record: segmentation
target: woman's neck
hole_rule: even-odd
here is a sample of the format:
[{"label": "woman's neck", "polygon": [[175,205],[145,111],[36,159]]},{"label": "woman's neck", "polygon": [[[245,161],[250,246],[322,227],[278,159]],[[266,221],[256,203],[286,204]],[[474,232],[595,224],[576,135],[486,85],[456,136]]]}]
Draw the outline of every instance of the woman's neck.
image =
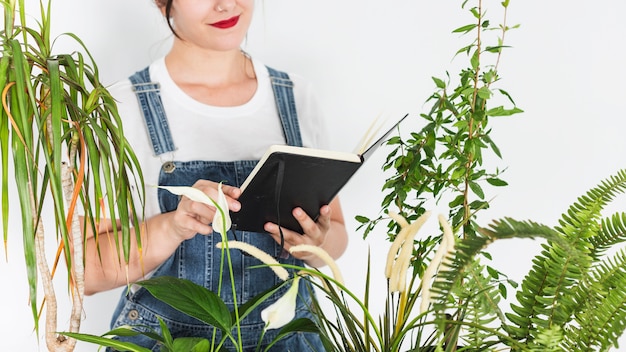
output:
[{"label": "woman's neck", "polygon": [[203,51],[196,48],[180,48],[175,45],[165,58],[166,66],[169,74],[173,80],[183,91],[196,100],[210,105],[221,106],[234,106],[243,104],[252,98],[256,89],[256,77],[251,60],[246,54],[239,50],[225,51]]}]

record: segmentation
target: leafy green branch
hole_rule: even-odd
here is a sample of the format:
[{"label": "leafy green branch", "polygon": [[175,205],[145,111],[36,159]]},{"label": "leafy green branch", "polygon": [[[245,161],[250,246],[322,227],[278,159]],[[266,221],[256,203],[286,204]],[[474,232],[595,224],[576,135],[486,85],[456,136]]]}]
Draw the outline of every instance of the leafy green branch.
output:
[{"label": "leafy green branch", "polygon": [[[436,90],[425,102],[432,104],[430,110],[420,115],[425,125],[419,131],[411,132],[406,136],[395,136],[387,142],[394,148],[387,157],[383,170],[392,172],[393,176],[387,179],[383,187],[385,193],[379,218],[371,219],[361,215],[356,218],[365,229],[364,238],[370,233],[378,223],[386,219],[385,213],[395,206],[399,213],[409,220],[413,220],[423,214],[430,201],[440,202],[447,199],[453,228],[463,227],[463,237],[475,234],[473,222],[478,211],[489,207],[485,185],[498,187],[508,185],[501,177],[502,170],[489,170],[484,164],[485,156],[489,153],[501,158],[500,150],[491,137],[491,118],[509,116],[522,112],[508,92],[496,86],[499,81],[498,66],[503,51],[505,34],[518,26],[508,27],[506,17],[509,1],[502,2],[503,14],[502,24],[493,25],[487,17],[481,1],[477,1],[476,6],[469,6],[466,0],[462,5],[472,16],[473,21],[452,31],[464,36],[474,34],[471,42],[457,51],[454,56],[464,54],[469,60],[469,65],[460,71],[457,83],[446,73],[445,78],[432,77]],[[488,35],[496,33],[493,46],[486,44]],[[389,221],[390,234],[397,233],[397,225]],[[505,102],[496,106],[496,100]]]}]

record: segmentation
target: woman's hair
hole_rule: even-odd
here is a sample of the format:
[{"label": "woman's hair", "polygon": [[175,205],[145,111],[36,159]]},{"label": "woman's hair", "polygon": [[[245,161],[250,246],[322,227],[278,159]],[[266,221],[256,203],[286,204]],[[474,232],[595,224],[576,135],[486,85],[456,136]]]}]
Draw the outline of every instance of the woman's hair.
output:
[{"label": "woman's hair", "polygon": [[173,34],[177,37],[180,38],[177,34],[172,24],[171,17],[171,13],[173,2],[175,0],[155,0],[156,5],[160,8],[165,10],[164,13],[165,18],[167,22],[168,26]]}]

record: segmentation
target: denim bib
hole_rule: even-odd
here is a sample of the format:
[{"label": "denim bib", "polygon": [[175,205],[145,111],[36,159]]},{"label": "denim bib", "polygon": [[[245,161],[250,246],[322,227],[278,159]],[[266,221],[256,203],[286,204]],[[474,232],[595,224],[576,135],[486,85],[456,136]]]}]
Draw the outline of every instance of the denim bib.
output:
[{"label": "denim bib", "polygon": [[[174,337],[203,337],[211,339],[214,329],[207,325],[172,308],[156,299],[146,289],[140,288],[134,292],[124,292],[112,318],[112,329],[124,325],[131,325],[143,331],[153,330],[161,334],[157,317],[163,319]],[[152,276],[170,276],[187,279],[216,292],[220,274],[221,250],[216,247],[222,236],[216,233],[209,235],[197,235],[181,244],[172,256],[157,268]],[[163,163],[160,172],[158,185],[171,186],[191,186],[200,178],[239,187],[259,160],[247,160],[227,162],[198,160],[185,162],[175,161]],[[130,77],[144,116],[155,155],[176,150],[160,97],[158,83],[151,82],[148,67]],[[279,278],[268,268],[255,268],[263,263],[253,257],[244,255],[239,250],[230,250],[237,296],[236,300],[239,305],[279,283]],[[288,145],[301,146],[302,143],[293,94],[293,84],[287,74],[268,67],[285,140]],[[241,322],[242,340],[245,351],[255,351],[261,334],[265,325],[260,316],[260,312],[283,295],[289,287],[284,287],[257,308]],[[324,351],[318,335],[297,333],[273,346],[271,351]],[[278,258],[283,248],[267,234],[236,231],[235,236],[231,230],[228,237],[249,243]],[[312,288],[304,279],[300,283],[296,318],[311,317],[309,311]],[[179,197],[159,188],[158,197],[161,212],[170,212],[177,208]],[[232,311],[234,300],[229,274],[226,269],[223,276],[221,297]],[[118,338],[156,351],[160,348],[153,340],[140,336]],[[283,263],[302,266],[303,262],[290,256],[279,260]],[[264,345],[270,342],[279,330],[270,330],[265,333]],[[228,342],[227,347],[232,349],[232,345]]]}]

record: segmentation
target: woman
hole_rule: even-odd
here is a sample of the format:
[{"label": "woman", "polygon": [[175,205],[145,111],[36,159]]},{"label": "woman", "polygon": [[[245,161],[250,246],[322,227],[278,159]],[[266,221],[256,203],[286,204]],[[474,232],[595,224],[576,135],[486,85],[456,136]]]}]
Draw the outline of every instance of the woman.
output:
[{"label": "woman", "polygon": [[[145,278],[144,273],[174,276],[189,279],[217,292],[220,251],[214,245],[222,239],[218,234],[213,235],[209,225],[216,209],[183,197],[178,197],[151,185],[181,185],[197,187],[216,200],[217,182],[223,182],[230,210],[238,211],[241,206],[237,199],[240,193],[239,186],[270,144],[286,144],[326,148],[324,128],[308,85],[298,76],[288,75],[265,66],[242,51],[240,47],[250,24],[254,0],[155,0],[174,34],[173,44],[168,54],[110,90],[119,103],[119,112],[124,120],[126,135],[140,161],[147,186],[146,219],[141,226],[142,258],[133,250],[128,272],[130,283]],[[304,230],[303,235],[283,228],[284,248],[278,226],[272,223],[265,224],[266,234],[237,232],[237,240],[248,242],[277,257],[291,246],[305,243],[321,246],[337,259],[347,246],[347,236],[339,201],[335,200],[321,208],[319,218],[315,222],[298,207],[292,212]],[[124,292],[112,321],[113,328],[121,325],[146,326],[159,331],[157,316],[163,318],[174,336],[211,336],[213,329],[168,307],[155,299],[142,288]],[[100,256],[96,251],[95,241],[92,236],[87,242],[86,293],[91,294],[127,284],[126,269],[120,266],[116,250],[100,245]],[[231,251],[236,274],[237,300],[240,304],[278,283],[270,269],[249,268],[260,263],[236,251]],[[255,350],[264,326],[259,311],[281,296],[281,291],[242,321],[244,350]],[[310,334],[295,334],[274,347],[275,351],[297,351],[322,350],[319,338]],[[282,263],[317,266],[322,264],[315,256],[305,254],[281,259]],[[301,285],[298,315],[305,316],[310,294],[306,285]],[[142,337],[124,339],[157,351],[156,342]],[[107,243],[112,223],[101,226],[99,243]],[[231,290],[222,290],[222,297],[229,306],[234,302]],[[271,330],[266,333],[265,344],[277,333]]]}]

